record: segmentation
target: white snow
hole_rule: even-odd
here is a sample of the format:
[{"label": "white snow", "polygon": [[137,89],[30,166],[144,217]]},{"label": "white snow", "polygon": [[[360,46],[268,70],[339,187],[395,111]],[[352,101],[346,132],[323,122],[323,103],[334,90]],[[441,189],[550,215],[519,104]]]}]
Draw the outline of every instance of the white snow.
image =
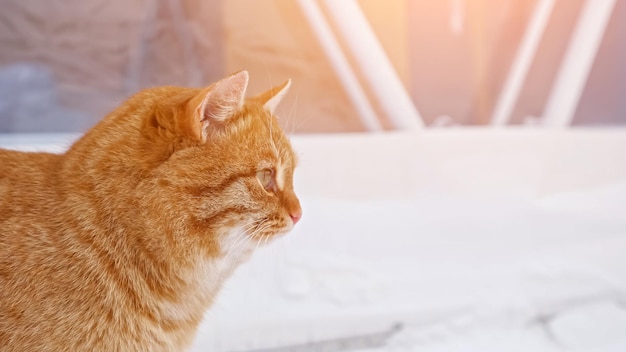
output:
[{"label": "white snow", "polygon": [[[199,331],[194,351],[275,351],[342,351],[354,346],[353,351],[488,352],[609,352],[626,351],[626,130],[505,130],[462,129],[427,131],[416,134],[301,136],[292,138],[301,160],[295,183],[305,215],[292,233],[255,253],[229,280]],[[4,138],[0,136],[0,145],[14,145]],[[46,148],[60,143],[48,140]],[[30,147],[23,139],[20,148]],[[391,329],[399,323],[400,331]]]}]

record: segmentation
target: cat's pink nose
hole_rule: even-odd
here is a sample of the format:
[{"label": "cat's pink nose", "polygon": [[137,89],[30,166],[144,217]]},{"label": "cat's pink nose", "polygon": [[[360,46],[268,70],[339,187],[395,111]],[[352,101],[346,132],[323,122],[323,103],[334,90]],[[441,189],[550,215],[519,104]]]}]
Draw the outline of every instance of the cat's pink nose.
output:
[{"label": "cat's pink nose", "polygon": [[292,213],[291,212],[290,216],[292,220],[294,225],[301,219],[302,215],[302,211],[300,210],[297,211]]}]

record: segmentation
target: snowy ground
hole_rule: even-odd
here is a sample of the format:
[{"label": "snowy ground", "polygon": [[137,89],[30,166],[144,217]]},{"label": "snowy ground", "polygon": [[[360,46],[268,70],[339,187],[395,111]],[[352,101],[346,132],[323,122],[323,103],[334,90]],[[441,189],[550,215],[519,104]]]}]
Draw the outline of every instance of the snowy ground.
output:
[{"label": "snowy ground", "polygon": [[[597,352],[626,351],[626,130],[556,131],[534,130],[441,130],[412,135],[402,134],[294,137],[301,161],[295,183],[303,204],[304,218],[292,233],[259,251],[228,283],[199,332],[194,351],[265,352],[303,351],[538,352],[566,351]],[[31,137],[0,137],[0,144],[32,149]],[[63,149],[54,138],[48,140],[36,139],[49,148]]]}]

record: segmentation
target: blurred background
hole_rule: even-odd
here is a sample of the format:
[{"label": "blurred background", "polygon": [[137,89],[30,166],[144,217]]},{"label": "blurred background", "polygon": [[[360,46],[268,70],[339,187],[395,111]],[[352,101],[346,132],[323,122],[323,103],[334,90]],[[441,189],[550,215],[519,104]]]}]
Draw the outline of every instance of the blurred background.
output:
[{"label": "blurred background", "polygon": [[293,181],[305,214],[292,233],[259,250],[226,284],[199,331],[193,351],[246,352],[380,351],[461,352],[626,352],[626,215],[626,0],[7,0],[0,2],[0,146],[4,148],[60,152],[127,97],[142,88],[160,85],[206,86],[232,72],[245,69],[250,72],[249,96],[292,78],[292,88],[277,113],[300,159]]},{"label": "blurred background", "polygon": [[236,70],[247,69],[251,74],[250,95],[292,77],[294,86],[279,114],[290,115],[289,133],[351,132],[429,127],[493,125],[600,126],[626,124],[626,99],[619,99],[626,88],[626,0],[389,0],[332,1],[286,0],[87,0],[8,0],[0,4],[0,132],[83,132],[138,89],[158,85],[204,86]]}]

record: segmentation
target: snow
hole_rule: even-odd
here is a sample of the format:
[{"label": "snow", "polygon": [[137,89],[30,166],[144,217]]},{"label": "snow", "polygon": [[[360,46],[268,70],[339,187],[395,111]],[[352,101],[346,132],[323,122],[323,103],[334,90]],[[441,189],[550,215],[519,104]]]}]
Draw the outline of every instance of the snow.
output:
[{"label": "snow", "polygon": [[[305,214],[293,232],[254,254],[251,260],[236,271],[207,315],[199,332],[193,351],[393,351],[448,352],[555,351],[600,352],[626,351],[626,130],[503,130],[463,129],[404,134],[299,136],[291,138],[301,158],[295,181]],[[29,148],[64,148],[71,136],[45,140],[45,145],[32,145],[32,136],[0,138],[0,144]]]}]

